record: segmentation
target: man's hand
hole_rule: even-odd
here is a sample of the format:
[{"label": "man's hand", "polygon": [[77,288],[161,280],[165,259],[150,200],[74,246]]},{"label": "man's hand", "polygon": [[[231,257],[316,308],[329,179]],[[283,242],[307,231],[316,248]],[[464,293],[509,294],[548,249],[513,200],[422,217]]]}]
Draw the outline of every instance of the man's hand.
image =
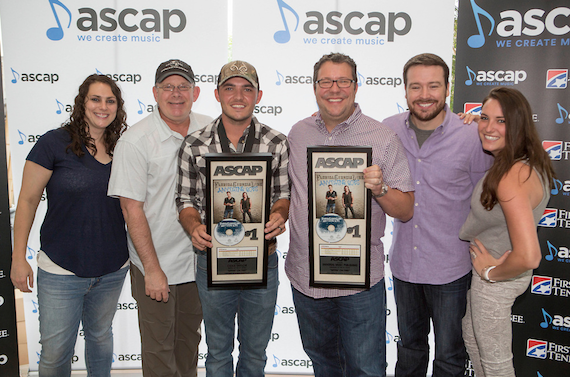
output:
[{"label": "man's hand", "polygon": [[150,296],[150,298],[160,302],[161,301],[167,302],[169,297],[169,293],[170,291],[167,278],[162,269],[159,269],[155,271],[145,271],[145,292],[147,296]]},{"label": "man's hand", "polygon": [[473,122],[479,122],[480,120],[480,115],[478,115],[470,113],[469,114],[463,113],[459,113],[457,114],[461,120],[462,118],[465,125],[466,124],[470,124]]},{"label": "man's hand", "polygon": [[373,165],[364,169],[364,177],[365,187],[371,190],[373,195],[378,195],[382,192],[383,176],[382,171],[378,165]]},{"label": "man's hand", "polygon": [[212,248],[213,246],[212,241],[211,243],[212,237],[207,232],[206,225],[202,224],[198,224],[193,230],[191,234],[192,238],[192,242],[193,246],[202,251],[208,248]]}]

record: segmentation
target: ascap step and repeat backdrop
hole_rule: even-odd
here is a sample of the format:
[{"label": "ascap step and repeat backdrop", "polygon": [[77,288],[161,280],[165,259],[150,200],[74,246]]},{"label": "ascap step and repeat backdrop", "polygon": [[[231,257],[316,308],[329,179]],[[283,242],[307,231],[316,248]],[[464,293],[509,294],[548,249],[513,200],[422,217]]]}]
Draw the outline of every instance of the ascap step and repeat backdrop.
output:
[{"label": "ascap step and repeat backdrop", "polygon": [[490,0],[460,0],[459,7],[454,111],[480,112],[482,100],[492,87],[505,86],[520,90],[530,102],[534,118],[543,146],[550,156],[557,175],[549,204],[539,223],[539,237],[543,258],[526,293],[517,299],[512,312],[514,362],[518,377],[557,377],[570,375],[570,254],[568,250],[570,222],[570,166],[569,162],[570,142],[570,94],[568,73],[570,66],[570,3],[566,0],[543,1],[523,0],[495,1]]},{"label": "ascap step and repeat backdrop", "polygon": [[[136,0],[99,1],[73,0],[22,0],[0,2],[4,64],[5,91],[16,198],[20,189],[22,168],[29,150],[43,133],[58,126],[68,118],[78,86],[87,75],[97,73],[108,75],[116,81],[124,92],[129,124],[134,124],[152,111],[154,74],[159,63],[171,58],[179,58],[192,65],[202,92],[192,110],[215,117],[221,112],[213,94],[219,70],[229,57],[248,61],[258,69],[263,98],[254,111],[260,121],[287,134],[294,123],[318,110],[312,88],[313,64],[324,54],[337,51],[349,54],[358,64],[359,89],[356,98],[365,113],[379,120],[407,109],[402,78],[402,66],[411,56],[424,52],[439,54],[451,67],[455,0],[424,1],[412,0],[402,2],[388,1],[269,0],[207,1],[170,0],[164,1]],[[311,362],[302,350],[289,283],[283,269],[288,247],[288,234],[279,238],[280,284],[266,371],[270,373],[312,373]],[[115,340],[113,369],[139,368],[141,361],[136,302],[131,297],[128,278],[117,307],[114,325]],[[36,371],[40,353],[36,291],[24,295],[29,350],[30,368]],[[386,285],[388,293],[387,331],[388,373],[393,374],[396,357],[397,332],[391,274],[387,264]],[[34,269],[39,243],[39,230],[46,208],[45,198],[42,198],[29,241],[27,258]],[[80,330],[73,360],[73,369],[84,369],[84,344]],[[390,221],[384,241],[387,251],[391,242]],[[207,348],[202,341],[199,364],[203,365]]]}]

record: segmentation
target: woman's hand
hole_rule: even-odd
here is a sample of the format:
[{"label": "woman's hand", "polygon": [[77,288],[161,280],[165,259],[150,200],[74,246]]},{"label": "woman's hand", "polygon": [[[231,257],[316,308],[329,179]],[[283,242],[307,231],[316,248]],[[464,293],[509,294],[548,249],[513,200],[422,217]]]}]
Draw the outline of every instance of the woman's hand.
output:
[{"label": "woman's hand", "polygon": [[471,255],[471,260],[476,272],[481,276],[481,271],[486,267],[493,266],[497,266],[503,263],[510,253],[510,250],[504,253],[499,259],[495,259],[488,251],[482,243],[477,239],[473,239],[475,240],[471,242],[469,251]]}]

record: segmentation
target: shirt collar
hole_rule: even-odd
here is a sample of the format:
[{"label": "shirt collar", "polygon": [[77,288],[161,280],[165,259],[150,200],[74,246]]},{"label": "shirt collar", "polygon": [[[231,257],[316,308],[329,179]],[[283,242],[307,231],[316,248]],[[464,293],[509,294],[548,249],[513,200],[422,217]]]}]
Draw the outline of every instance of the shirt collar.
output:
[{"label": "shirt collar", "polygon": [[185,135],[183,136],[177,132],[173,131],[166,123],[161,117],[159,112],[158,105],[155,105],[153,113],[154,119],[158,125],[157,130],[159,137],[161,142],[163,142],[169,138],[174,137],[181,140],[184,139]]},{"label": "shirt collar", "polygon": [[[355,108],[352,114],[344,121],[338,124],[333,130],[330,134],[337,134],[343,132],[347,129],[358,120],[362,113],[359,104],[355,102],[354,106]],[[326,127],[321,115],[320,110],[316,116],[316,123],[320,131],[329,134],[329,132]]]},{"label": "shirt collar", "polygon": [[[206,141],[205,142],[206,145],[218,144],[219,146],[220,142],[218,131],[217,133],[219,123],[221,120],[221,115],[213,121],[207,128],[203,136]],[[260,139],[260,126],[258,121],[254,115],[252,118],[255,128],[255,139]],[[244,131],[244,135],[247,135],[246,131]],[[250,125],[246,130],[249,130]]]}]

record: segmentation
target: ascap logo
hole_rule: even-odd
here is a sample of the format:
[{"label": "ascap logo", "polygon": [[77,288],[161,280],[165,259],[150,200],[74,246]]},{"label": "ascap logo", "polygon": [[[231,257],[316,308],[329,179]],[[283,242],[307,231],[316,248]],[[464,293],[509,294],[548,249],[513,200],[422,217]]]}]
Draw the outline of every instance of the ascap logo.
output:
[{"label": "ascap logo", "polygon": [[364,164],[364,159],[360,158],[334,158],[330,157],[325,159],[321,157],[318,158],[316,163],[315,168],[323,168],[321,167],[330,168],[356,168],[359,166]]},{"label": "ascap logo", "polygon": [[273,356],[273,363],[272,365],[274,368],[280,366],[290,366],[288,367],[295,366],[299,366],[309,368],[313,367],[311,359],[306,360],[296,359],[281,359],[274,355]]},{"label": "ascap logo", "polygon": [[543,307],[542,310],[543,321],[539,323],[541,328],[547,329],[550,325],[553,330],[557,330],[569,332],[570,330],[570,316],[564,316],[556,314],[554,315],[549,314]]},{"label": "ascap logo", "polygon": [[313,84],[313,80],[312,76],[306,75],[308,76],[298,75],[284,75],[280,73],[280,72],[276,70],[277,78],[276,85],[279,86],[283,84]]},{"label": "ascap logo", "polygon": [[138,305],[136,302],[124,303],[119,303],[121,302],[117,303],[117,310],[136,310],[138,309]]},{"label": "ascap logo", "polygon": [[[154,9],[144,9],[140,11],[133,8],[127,8],[119,10],[111,8],[105,8],[98,10],[87,7],[76,9],[79,14],[76,23],[77,30],[81,32],[105,32],[105,34],[83,34],[77,35],[78,41],[115,42],[159,42],[163,39],[169,39],[172,33],[179,33],[185,29],[187,22],[184,12],[178,9],[165,9],[161,11]],[[58,41],[63,39],[66,30],[70,28],[73,17],[69,8],[59,0],[49,0],[56,26],[50,27],[46,32],[46,36],[53,41]],[[116,33],[117,29],[129,33],[141,32],[146,34],[128,35]],[[62,13],[63,19],[59,20]]]},{"label": "ascap logo", "polygon": [[[528,36],[529,37],[537,37],[542,35],[546,31],[552,35],[557,36],[568,34],[570,32],[570,28],[564,20],[570,16],[570,8],[566,7],[558,7],[548,11],[536,8],[526,11],[524,16],[516,10],[505,10],[500,12],[501,21],[497,24],[495,29],[495,19],[484,9],[475,3],[475,0],[470,0],[477,30],[477,34],[471,35],[467,41],[468,46],[472,48],[479,48],[485,45],[487,35],[491,36],[494,30],[496,30],[497,35],[504,38]],[[516,39],[514,43],[510,40],[496,40],[497,47],[512,47],[513,44],[517,47],[533,47],[556,46],[558,41],[561,46],[570,45],[570,38],[557,40],[556,38],[540,38],[536,39]],[[481,20],[483,16],[488,22],[482,23]],[[488,33],[483,29],[487,29],[488,25],[490,26]]]},{"label": "ascap logo", "polygon": [[[306,18],[302,26],[302,30],[306,36],[301,39],[304,44],[311,44],[334,45],[338,44],[349,45],[383,45],[387,42],[394,42],[396,36],[403,36],[409,33],[413,23],[409,14],[405,12],[389,12],[388,15],[380,12],[369,12],[351,11],[347,13],[332,11],[325,14],[318,11],[306,11],[305,14]],[[291,39],[291,32],[289,24],[292,15],[294,19],[294,33],[298,30],[301,19],[298,12],[283,0],[276,0],[283,25],[283,30],[277,30],[272,38],[279,44],[288,43]],[[310,37],[313,35],[324,35],[320,38]],[[362,34],[363,38],[351,38]],[[286,16],[289,16],[289,22]]]},{"label": "ascap logo", "polygon": [[466,67],[468,78],[464,83],[468,86],[473,84],[486,86],[491,85],[515,85],[527,79],[527,73],[523,70],[500,70],[478,71],[475,73],[468,65]]},{"label": "ascap logo", "polygon": [[281,106],[267,106],[263,105],[263,106],[256,105],[253,112],[255,114],[272,114],[276,116],[282,113],[283,110]]},{"label": "ascap logo", "polygon": [[262,166],[240,166],[242,165],[235,166],[231,166],[217,166],[215,170],[214,175],[222,175],[226,176],[231,175],[239,175],[237,176],[246,175],[256,175],[264,170],[263,169]]},{"label": "ascap logo", "polygon": [[19,81],[24,82],[31,82],[48,83],[52,84],[59,81],[59,75],[56,73],[20,73],[16,71],[12,68],[10,68],[13,77],[11,82],[15,84],[19,82]]},{"label": "ascap logo", "polygon": [[120,354],[117,356],[117,360],[120,361],[142,361],[142,357],[141,354]]}]

